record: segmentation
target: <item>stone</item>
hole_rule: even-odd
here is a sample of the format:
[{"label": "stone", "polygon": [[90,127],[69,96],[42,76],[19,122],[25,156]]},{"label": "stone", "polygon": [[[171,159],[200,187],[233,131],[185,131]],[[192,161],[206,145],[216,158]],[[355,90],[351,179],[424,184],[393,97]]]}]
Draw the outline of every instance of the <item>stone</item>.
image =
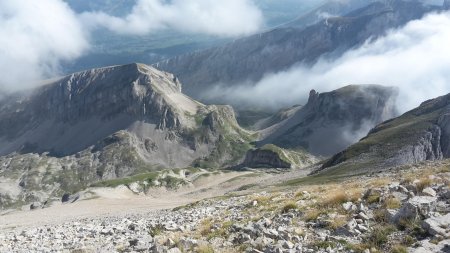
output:
[{"label": "stone", "polygon": [[286,241],[286,240],[282,243],[282,247],[286,249],[290,249],[294,248],[294,244],[289,241]]},{"label": "stone", "polygon": [[444,237],[450,237],[450,214],[445,214],[447,215],[436,217],[432,217],[427,219],[423,221],[422,226],[429,233],[434,236],[440,235]]},{"label": "stone", "polygon": [[179,248],[175,247],[176,248],[172,248],[167,251],[167,253],[182,253],[182,252]]},{"label": "stone", "polygon": [[437,197],[423,196],[416,196],[407,201],[401,208],[394,218],[394,222],[398,223],[397,222],[402,219],[418,219],[420,215],[426,218],[433,212],[436,207],[437,201]]},{"label": "stone", "polygon": [[181,238],[179,242],[179,244],[182,248],[187,249],[193,248],[197,246],[198,246],[198,244],[197,240],[189,238]]},{"label": "stone", "polygon": [[272,229],[268,229],[268,230],[264,232],[264,234],[266,237],[270,237],[268,238],[274,239],[278,238],[279,234],[276,230]]},{"label": "stone", "polygon": [[343,206],[344,210],[348,211],[352,211],[356,210],[356,206],[351,202],[347,202],[343,204]]},{"label": "stone", "polygon": [[129,245],[132,247],[134,247],[138,245],[139,240],[135,238],[130,240],[129,241]]},{"label": "stone", "polygon": [[441,193],[442,198],[447,199],[447,200],[450,199],[450,189],[446,188],[448,189],[443,189],[442,191],[442,195]]},{"label": "stone", "polygon": [[398,188],[398,191],[403,193],[408,194],[409,192],[409,190],[405,187],[402,185],[401,184]]},{"label": "stone", "polygon": [[363,220],[369,220],[369,218],[364,212],[360,212],[357,217]]},{"label": "stone", "polygon": [[429,196],[434,197],[436,196],[436,191],[431,188],[432,187],[429,187],[425,188],[422,192],[425,196]]},{"label": "stone", "polygon": [[351,231],[356,228],[356,227],[358,224],[355,219],[350,220],[347,224],[346,227]]},{"label": "stone", "polygon": [[360,231],[363,232],[367,232],[368,230],[369,229],[365,226],[360,224],[358,224],[356,228]]},{"label": "stone", "polygon": [[450,252],[450,239],[446,239],[446,240],[441,241],[437,244],[432,243],[428,240],[423,240],[419,242],[418,241],[419,246],[415,248],[410,248],[409,247],[408,252],[413,253],[427,253],[436,252],[445,253]]},{"label": "stone", "polygon": [[33,210],[38,209],[42,207],[42,204],[39,202],[33,202],[30,206],[30,210]]},{"label": "stone", "polygon": [[397,209],[387,209],[384,214],[386,219],[387,220],[392,223],[396,222],[395,221],[396,216],[399,210]]},{"label": "stone", "polygon": [[357,206],[357,210],[360,212],[367,212],[368,210],[368,209],[363,203],[359,203]]},{"label": "stone", "polygon": [[389,194],[393,197],[403,202],[404,201],[408,199],[409,195],[407,193],[401,192],[392,192],[394,193]]}]

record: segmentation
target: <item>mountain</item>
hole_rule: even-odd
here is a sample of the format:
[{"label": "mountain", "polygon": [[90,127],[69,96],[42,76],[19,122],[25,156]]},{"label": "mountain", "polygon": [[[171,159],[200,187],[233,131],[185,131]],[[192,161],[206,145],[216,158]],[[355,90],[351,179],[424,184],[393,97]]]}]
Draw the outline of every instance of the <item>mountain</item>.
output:
[{"label": "mountain", "polygon": [[294,113],[284,120],[268,128],[262,130],[262,140],[258,142],[259,146],[270,143],[275,144],[280,147],[298,149],[298,148],[305,149],[314,155],[329,156],[344,149],[362,137],[365,136],[370,129],[377,124],[396,115],[395,105],[395,101],[397,94],[397,89],[391,87],[387,87],[376,85],[350,85],[330,92],[318,93],[314,90],[311,91],[307,104],[299,108],[293,107]]},{"label": "mountain", "polygon": [[[116,33],[105,29],[101,29],[94,32],[91,39],[92,48],[89,54],[82,56],[74,61],[68,62],[63,65],[63,69],[65,73],[69,73],[94,68],[113,65],[118,65],[136,62],[142,62],[147,64],[151,64],[180,55],[192,52],[222,45],[231,41],[233,39],[201,34],[188,34],[178,31],[170,29],[163,29],[146,35],[134,36],[129,36]],[[275,1],[273,0],[259,0],[254,3],[261,11],[265,18],[266,29],[269,29],[292,20],[300,14],[307,12],[318,5],[317,1],[313,0],[304,1],[292,0]],[[137,4],[137,0],[64,0],[76,13],[91,12],[101,12],[118,17],[125,17],[132,12],[133,7]],[[167,5],[171,1],[165,1]]]},{"label": "mountain", "polygon": [[[261,130],[269,128],[282,122],[292,117],[296,112],[302,108],[302,106],[300,105],[294,105],[294,106],[287,108],[283,108],[274,114],[273,114],[268,117],[263,118],[259,120],[257,120],[251,126],[251,128],[257,130]],[[239,116],[238,119],[239,121]]]},{"label": "mountain", "polygon": [[412,164],[429,160],[440,160],[446,158],[450,158],[450,94],[423,102],[420,106],[404,114],[397,118],[383,122],[370,131],[368,135],[358,142],[342,152],[338,153],[326,162],[321,169],[331,173],[352,174],[358,174],[376,171],[401,165]]},{"label": "mountain", "polygon": [[236,121],[233,109],[228,106],[204,105],[182,94],[181,85],[175,76],[141,64],[131,64],[90,70],[69,75],[30,91],[17,93],[8,96],[0,101],[0,191],[2,196],[0,206],[6,206],[11,203],[26,202],[45,199],[50,196],[60,196],[65,192],[75,192],[97,181],[118,178],[165,168],[184,168],[192,165],[210,167],[230,166],[237,163],[251,147],[252,134],[240,128]]},{"label": "mountain", "polygon": [[327,1],[315,9],[285,24],[280,27],[290,27],[303,28],[309,25],[314,24],[319,21],[330,17],[343,16],[346,14],[359,9],[368,5],[375,2],[380,2],[376,0],[348,0],[344,1],[338,0],[330,0],[332,1]]},{"label": "mountain", "polygon": [[236,40],[226,45],[184,55],[157,63],[157,67],[175,74],[185,85],[184,91],[189,95],[198,99],[203,99],[202,95],[211,86],[218,84],[231,86],[260,80],[266,74],[284,70],[296,64],[312,64],[322,57],[336,57],[348,50],[360,45],[369,39],[375,39],[383,35],[390,29],[400,27],[412,20],[419,19],[429,12],[445,9],[439,6],[425,5],[417,1],[409,1],[395,0],[375,2],[342,16],[328,18],[306,28],[282,27],[267,32]]}]

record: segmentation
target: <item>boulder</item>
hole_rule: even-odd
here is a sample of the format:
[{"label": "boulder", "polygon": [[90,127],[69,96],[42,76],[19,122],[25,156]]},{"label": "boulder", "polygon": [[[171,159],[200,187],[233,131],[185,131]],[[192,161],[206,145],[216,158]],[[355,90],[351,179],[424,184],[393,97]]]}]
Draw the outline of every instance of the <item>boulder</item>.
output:
[{"label": "boulder", "polygon": [[175,247],[176,248],[172,248],[167,251],[167,253],[182,253],[182,252],[179,248]]},{"label": "boulder", "polygon": [[349,211],[356,211],[357,209],[357,207],[351,202],[347,202],[343,204],[343,206],[344,210]]},{"label": "boulder", "polygon": [[433,217],[429,218],[423,221],[422,226],[428,233],[434,236],[440,235],[441,236],[446,237],[444,238],[450,237],[450,214],[447,214],[443,216]]},{"label": "boulder", "polygon": [[417,219],[423,217],[428,218],[431,213],[435,210],[437,202],[437,198],[428,196],[416,196],[407,201],[401,208],[398,212],[393,219],[395,223],[403,219]]},{"label": "boulder", "polygon": [[446,239],[446,240],[441,241],[437,244],[432,243],[428,240],[424,240],[419,242],[419,246],[416,248],[409,248],[408,251],[410,253],[423,253],[440,252],[445,253],[450,252],[450,239]]},{"label": "boulder", "polygon": [[425,196],[429,196],[434,197],[436,196],[436,191],[435,191],[430,187],[425,188],[422,192]]}]

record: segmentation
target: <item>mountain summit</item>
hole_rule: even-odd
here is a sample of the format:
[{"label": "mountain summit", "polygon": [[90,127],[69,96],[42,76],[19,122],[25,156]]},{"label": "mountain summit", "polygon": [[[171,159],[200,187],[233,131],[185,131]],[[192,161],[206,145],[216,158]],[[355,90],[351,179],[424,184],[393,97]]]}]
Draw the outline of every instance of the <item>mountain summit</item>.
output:
[{"label": "mountain summit", "polygon": [[[182,94],[181,85],[174,75],[140,64],[100,68],[77,73],[64,77],[31,91],[12,94],[0,101],[0,176],[8,179],[9,189],[15,189],[12,195],[3,196],[1,202],[5,205],[18,199],[39,200],[49,195],[55,195],[82,189],[91,183],[102,180],[119,178],[134,174],[166,168],[184,168],[192,165],[199,166],[227,166],[236,163],[250,147],[251,134],[240,128],[236,121],[233,109],[228,106],[204,105]],[[30,198],[28,192],[34,192]]]}]

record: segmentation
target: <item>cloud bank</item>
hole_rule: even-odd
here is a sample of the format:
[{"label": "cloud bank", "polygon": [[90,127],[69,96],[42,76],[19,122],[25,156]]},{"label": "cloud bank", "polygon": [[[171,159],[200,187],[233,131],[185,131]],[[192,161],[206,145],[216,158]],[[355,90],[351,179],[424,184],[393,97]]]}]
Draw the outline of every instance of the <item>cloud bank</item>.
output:
[{"label": "cloud bank", "polygon": [[256,84],[243,84],[227,88],[219,85],[203,94],[206,99],[219,98],[225,97],[226,101],[234,104],[255,105],[270,108],[295,104],[304,104],[307,100],[308,93],[312,89],[324,92],[339,88],[348,84],[379,84],[399,87],[400,93],[398,101],[398,107],[401,112],[414,108],[421,102],[450,92],[450,12],[438,14],[431,14],[420,20],[410,22],[403,28],[389,32],[386,36],[373,42],[368,42],[359,48],[348,52],[338,59],[332,60],[321,60],[312,67],[297,66],[285,71],[268,75]]},{"label": "cloud bank", "polygon": [[111,16],[101,12],[95,12],[76,14],[63,0],[41,0],[37,1],[21,0],[0,0],[0,93],[28,88],[37,86],[39,80],[57,76],[61,74],[60,67],[63,62],[71,61],[76,59],[89,51],[91,47],[89,39],[96,28],[106,28],[117,33],[138,35],[152,33],[164,29],[170,29],[185,33],[198,33],[230,37],[244,35],[257,31],[263,24],[263,15],[251,0],[229,0],[225,1],[207,0],[174,0],[169,3],[163,0],[138,0],[129,15],[122,18]]},{"label": "cloud bank", "polygon": [[131,13],[123,18],[109,15],[103,12],[93,12],[81,14],[85,25],[93,29],[102,27],[121,34],[125,34],[142,35],[166,29],[174,30],[186,33],[201,33],[226,37],[232,37],[251,34],[259,30],[263,24],[263,14],[251,0],[228,0],[224,1],[208,0],[173,0],[169,2],[162,0],[138,0]]},{"label": "cloud bank", "polygon": [[0,0],[0,90],[14,90],[32,87],[36,81],[54,75],[59,72],[59,67],[61,62],[75,59],[88,49],[89,45],[87,36],[84,32],[81,24],[75,14],[66,4],[59,0],[41,0],[37,1],[21,0]]}]

